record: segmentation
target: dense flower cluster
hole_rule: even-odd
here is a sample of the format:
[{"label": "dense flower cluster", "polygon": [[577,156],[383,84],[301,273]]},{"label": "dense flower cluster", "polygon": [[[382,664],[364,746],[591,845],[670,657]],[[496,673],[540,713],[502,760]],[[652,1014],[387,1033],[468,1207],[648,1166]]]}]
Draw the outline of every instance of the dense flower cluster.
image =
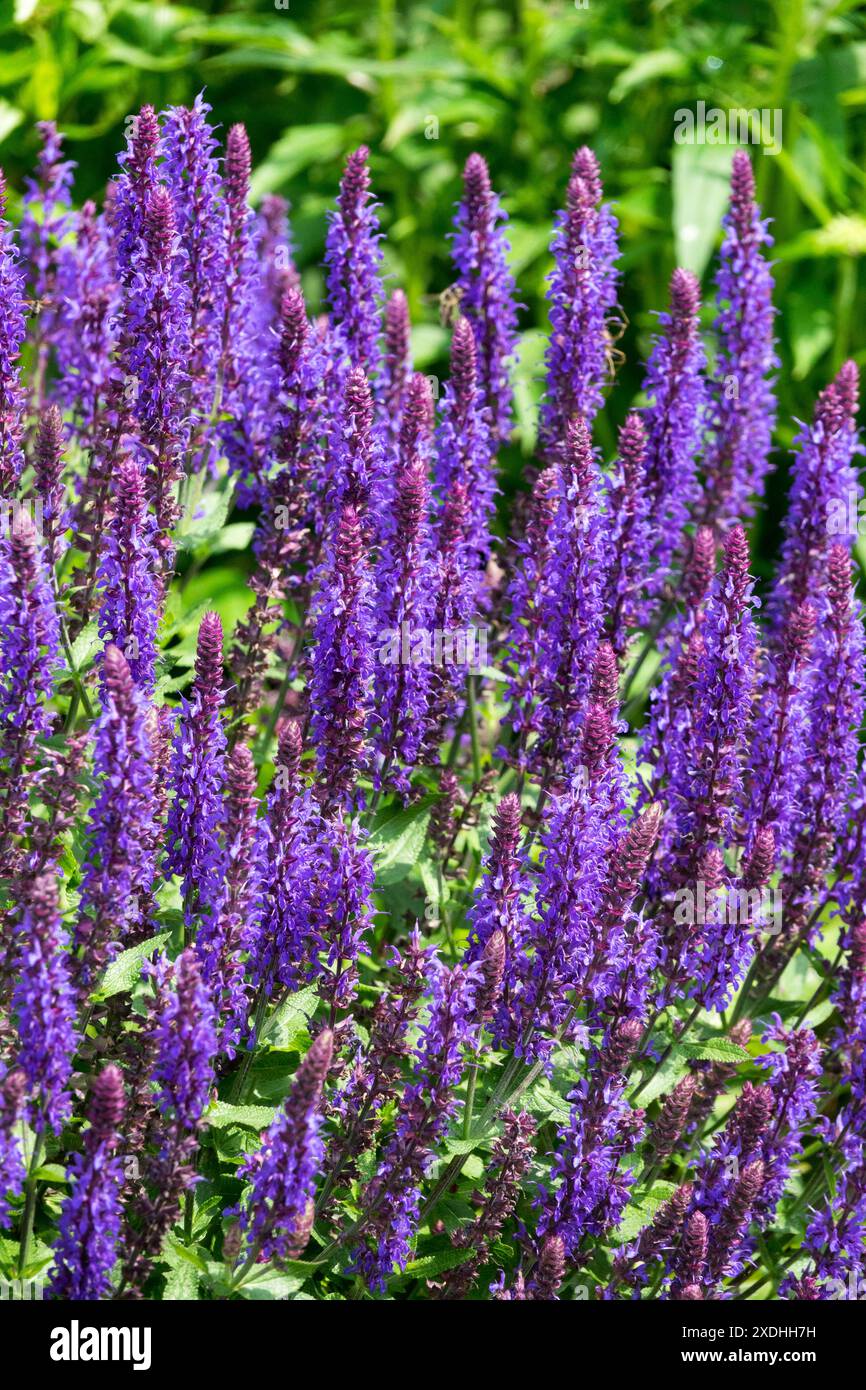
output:
[{"label": "dense flower cluster", "polygon": [[746,153],[735,154],[712,306],[694,275],[678,268],[649,347],[642,398],[624,410],[612,459],[593,432],[617,366],[619,239],[594,153],[578,149],[551,245],[548,337],[535,458],[518,501],[500,483],[512,429],[521,335],[505,208],[480,154],[467,158],[454,219],[449,368],[441,394],[414,367],[409,298],[383,278],[389,207],[376,200],[369,151],[349,152],[326,229],[322,304],[306,302],[282,198],[251,207],[251,148],[241,125],[220,136],[202,96],[191,107],[138,113],[104,204],[75,207],[74,170],[49,122],[17,231],[0,209],[0,1264],[42,1268],[52,1299],[202,1297],[419,1298],[521,1301],[859,1297],[866,1263],[866,807],[864,634],[850,521],[859,503],[856,365],[844,362],[794,436],[790,497],[776,574],[757,580],[747,528],[762,502],[777,420],[771,241]]}]

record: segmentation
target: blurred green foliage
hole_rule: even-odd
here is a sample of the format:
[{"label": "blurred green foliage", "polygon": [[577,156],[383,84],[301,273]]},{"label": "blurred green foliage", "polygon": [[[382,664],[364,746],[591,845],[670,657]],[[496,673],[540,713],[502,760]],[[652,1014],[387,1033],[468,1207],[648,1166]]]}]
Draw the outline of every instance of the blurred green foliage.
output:
[{"label": "blurred green foliage", "polygon": [[97,194],[113,171],[126,117],[146,99],[158,106],[187,101],[203,86],[223,127],[242,119],[250,131],[256,163],[255,192],[278,191],[291,199],[298,259],[312,304],[317,303],[324,223],[345,151],[368,142],[386,230],[388,269],[408,290],[416,323],[419,364],[432,371],[443,365],[444,337],[431,296],[448,284],[447,234],[463,158],[475,147],[485,153],[511,216],[514,259],[526,312],[520,387],[524,449],[531,436],[551,222],[562,200],[572,149],[583,141],[595,147],[622,222],[626,360],[598,434],[609,450],[614,426],[639,390],[641,360],[675,260],[706,274],[717,241],[731,148],[674,143],[675,113],[684,107],[767,108],[783,112],[782,149],[777,155],[754,150],[760,198],[775,222],[780,336],[780,441],[790,438],[792,416],[808,414],[816,391],[847,354],[866,362],[860,328],[866,309],[860,257],[866,250],[866,16],[857,0],[441,0],[231,0],[194,4],[145,3],[141,0],[0,0],[0,158],[17,188],[36,154],[35,120],[53,117],[67,133],[69,154],[79,162],[79,195]]}]

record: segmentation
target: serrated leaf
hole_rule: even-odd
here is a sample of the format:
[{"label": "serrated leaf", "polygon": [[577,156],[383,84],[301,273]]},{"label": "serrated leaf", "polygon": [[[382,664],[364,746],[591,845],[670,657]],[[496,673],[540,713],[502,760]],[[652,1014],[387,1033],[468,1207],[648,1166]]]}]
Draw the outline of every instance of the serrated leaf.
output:
[{"label": "serrated leaf", "polygon": [[677,1189],[676,1184],[664,1181],[658,1181],[653,1183],[648,1193],[644,1194],[639,1201],[632,1202],[624,1214],[623,1219],[611,1238],[615,1244],[626,1244],[636,1238],[645,1227],[651,1223],[659,1207],[672,1196]]},{"label": "serrated leaf", "polygon": [[445,1152],[450,1155],[468,1155],[484,1145],[498,1133],[498,1126],[490,1126],[479,1132],[471,1134],[468,1138],[447,1138],[443,1146]]},{"label": "serrated leaf", "polygon": [[291,1050],[306,1031],[309,1020],[314,1014],[319,1001],[315,989],[308,987],[290,996],[281,1003],[268,1020],[261,1032],[261,1039],[277,1049]]},{"label": "serrated leaf", "polygon": [[63,1183],[65,1184],[69,1182],[65,1169],[62,1165],[51,1163],[42,1165],[35,1173],[34,1177],[39,1180]]},{"label": "serrated leaf", "polygon": [[234,1124],[257,1130],[265,1129],[273,1120],[277,1112],[273,1107],[249,1105],[234,1105],[217,1100],[205,1115],[206,1122],[213,1128]]},{"label": "serrated leaf", "polygon": [[413,1277],[432,1278],[440,1273],[458,1266],[464,1263],[473,1256],[473,1252],[469,1250],[459,1250],[451,1248],[432,1254],[423,1256],[410,1262],[406,1267],[402,1277]]},{"label": "serrated leaf", "polygon": [[423,808],[415,807],[399,812],[371,833],[366,845],[374,859],[377,886],[385,886],[399,882],[407,876],[420,857],[425,843],[430,814],[429,804]]},{"label": "serrated leaf", "polygon": [[[243,1298],[254,1301],[269,1301],[286,1299],[300,1290],[313,1272],[315,1267],[311,1264],[306,1265],[301,1262],[287,1262],[282,1271],[265,1270],[260,1274],[255,1274],[237,1290]],[[303,1270],[303,1273],[291,1272],[292,1268]]]},{"label": "serrated leaf", "polygon": [[743,1048],[727,1039],[719,1038],[696,1042],[687,1042],[677,1045],[675,1051],[682,1057],[692,1060],[703,1060],[730,1063],[739,1063],[750,1059],[749,1053]]},{"label": "serrated leaf", "polygon": [[93,654],[101,644],[101,640],[96,621],[91,621],[79,632],[71,646],[72,662],[75,670],[80,673],[85,671],[91,663]]},{"label": "serrated leaf", "polygon": [[165,945],[172,934],[166,931],[121,953],[108,966],[96,993],[105,999],[116,994],[132,988],[140,979],[143,962],[156,951]]},{"label": "serrated leaf", "polygon": [[232,498],[232,489],[228,488],[223,490],[206,494],[198,500],[193,509],[184,519],[176,534],[176,544],[179,551],[193,551],[210,544],[218,537],[224,528]]}]

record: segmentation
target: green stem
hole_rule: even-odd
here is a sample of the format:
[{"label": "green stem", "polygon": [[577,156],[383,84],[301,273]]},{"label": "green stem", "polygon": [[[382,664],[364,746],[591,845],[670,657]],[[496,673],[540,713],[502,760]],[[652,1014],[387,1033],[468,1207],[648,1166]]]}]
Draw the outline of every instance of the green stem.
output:
[{"label": "green stem", "polygon": [[35,1175],[41,1164],[44,1147],[42,1136],[38,1135],[35,1141],[25,1185],[25,1205],[22,1222],[19,1252],[18,1275],[22,1279],[29,1263],[36,1206],[37,1188],[38,1180]]},{"label": "green stem", "polygon": [[481,752],[478,725],[478,714],[477,710],[475,677],[471,674],[467,678],[468,706],[473,768],[473,776],[476,783],[480,782],[482,777],[481,764]]}]

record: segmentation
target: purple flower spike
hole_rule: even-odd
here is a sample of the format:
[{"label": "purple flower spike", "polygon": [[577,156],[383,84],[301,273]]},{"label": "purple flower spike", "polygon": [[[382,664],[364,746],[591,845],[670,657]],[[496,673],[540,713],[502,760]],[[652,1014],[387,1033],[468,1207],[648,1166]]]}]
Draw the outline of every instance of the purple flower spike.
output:
[{"label": "purple flower spike", "polygon": [[251,1180],[251,1188],[240,1214],[240,1226],[250,1249],[259,1259],[280,1261],[299,1257],[309,1240],[316,1180],[322,1166],[324,1147],[320,1134],[322,1093],[331,1062],[334,1038],[326,1028],[317,1037],[296,1072],[291,1089],[277,1118],[263,1136],[262,1147],[240,1167],[240,1175]]},{"label": "purple flower spike", "polygon": [[755,502],[763,493],[776,415],[776,403],[771,374],[780,366],[773,335],[772,274],[762,248],[772,246],[773,240],[755,202],[754,175],[748,153],[740,148],[733,155],[730,208],[722,222],[725,233],[716,280],[718,350],[709,416],[712,432],[703,465],[705,497],[701,515],[708,524],[724,525],[730,521],[745,521],[753,514]]},{"label": "purple flower spike", "polygon": [[161,153],[160,123],[152,105],[144,105],[137,116],[129,123],[127,149],[117,158],[123,172],[115,180],[115,194],[112,201],[112,226],[115,236],[117,264],[122,285],[129,287],[137,271],[137,259],[145,232],[146,209],[157,182],[157,162]]},{"label": "purple flower spike", "polygon": [[0,864],[7,866],[14,841],[24,831],[37,736],[49,733],[55,718],[46,705],[52,694],[59,649],[59,624],[52,586],[46,572],[43,552],[28,512],[13,512],[11,538],[0,537]]},{"label": "purple flower spike", "polygon": [[783,885],[786,906],[784,935],[787,940],[796,941],[806,926],[830,860],[834,839],[844,828],[856,773],[860,729],[863,721],[866,678],[864,671],[864,632],[861,612],[852,588],[852,561],[845,545],[835,544],[830,548],[823,585],[826,589],[826,610],[819,624],[808,714],[809,727],[799,800],[792,829],[793,851]]},{"label": "purple flower spike", "polygon": [[206,447],[209,418],[212,410],[215,372],[219,361],[224,292],[224,249],[217,140],[207,118],[211,109],[199,93],[191,108],[173,107],[166,114],[163,129],[164,162],[161,170],[171,194],[179,243],[183,253],[183,275],[189,300],[189,381],[195,412],[196,451],[199,456]]},{"label": "purple flower spike", "polygon": [[119,1142],[125,1103],[122,1075],[116,1066],[108,1065],[93,1080],[89,1114],[90,1126],[84,1136],[84,1152],[74,1154],[67,1170],[72,1192],[63,1203],[59,1220],[59,1234],[49,1286],[49,1296],[56,1299],[97,1301],[109,1297],[111,1289],[111,1274],[116,1258],[122,1222],[121,1191],[125,1180],[121,1161],[111,1155]]},{"label": "purple flower spike", "polygon": [[19,252],[13,240],[6,216],[6,190],[5,177],[0,169],[0,496],[7,500],[14,496],[24,464],[22,435],[25,412],[24,394],[20,379],[19,361],[25,333],[25,276]]},{"label": "purple flower spike", "polygon": [[228,130],[223,170],[224,218],[223,228],[224,286],[215,405],[221,405],[226,417],[222,431],[222,441],[231,469],[241,477],[243,489],[257,490],[263,481],[269,432],[268,407],[274,398],[272,335],[264,336],[260,319],[261,268],[257,259],[255,217],[249,202],[251,154],[246,128],[237,123]]},{"label": "purple flower spike", "polygon": [[475,994],[480,978],[479,966],[449,970],[435,961],[432,967],[430,1016],[418,1045],[414,1082],[404,1090],[394,1131],[383,1152],[378,1171],[361,1193],[361,1233],[364,1242],[354,1253],[354,1267],[374,1289],[382,1289],[394,1266],[405,1268],[420,1209],[422,1184],[432,1162],[434,1146],[443,1136],[456,1107],[456,1089],[463,1071],[463,1048],[475,1046]]},{"label": "purple flower spike", "polygon": [[156,1102],[160,1112],[187,1134],[193,1134],[198,1129],[214,1083],[213,1062],[217,1049],[213,1010],[207,991],[201,980],[198,963],[193,950],[185,950],[171,966],[164,956],[157,962],[156,973],[157,994],[150,1023],[150,1033],[155,1052],[152,1079],[157,1083]]},{"label": "purple flower spike", "polygon": [[629,1063],[642,1034],[641,1020],[630,1020],[607,1032],[602,1044],[590,1055],[587,1072],[570,1094],[571,1109],[569,1122],[558,1130],[558,1144],[551,1175],[559,1181],[555,1189],[541,1191],[542,1213],[539,1222],[540,1235],[557,1235],[562,1239],[566,1255],[573,1259],[586,1236],[601,1236],[618,1224],[634,1181],[634,1171],[622,1168],[622,1159],[639,1144],[643,1129],[643,1112],[632,1110],[625,1098]]},{"label": "purple flower spike", "polygon": [[39,418],[34,449],[34,471],[36,488],[42,503],[42,527],[46,553],[46,564],[50,574],[53,570],[59,556],[59,542],[65,523],[65,491],[63,479],[63,466],[64,432],[61,412],[56,405],[48,405],[42,411]]},{"label": "purple flower spike", "polygon": [[651,558],[649,593],[654,600],[661,594],[669,578],[674,558],[683,545],[684,528],[697,495],[696,474],[705,408],[704,353],[699,334],[700,287],[693,273],[677,268],[671,278],[669,311],[658,316],[663,333],[656,338],[647,368],[644,389],[650,403],[644,415],[647,434],[646,472],[651,501],[651,515],[656,541]]},{"label": "purple flower spike", "polygon": [[116,645],[125,655],[135,683],[147,694],[153,694],[156,677],[156,640],[161,592],[155,520],[147,507],[144,478],[135,460],[127,459],[119,465],[116,483],[116,509],[104,545],[97,577],[100,605],[98,624],[104,643]]},{"label": "purple flower spike", "polygon": [[510,376],[517,340],[517,306],[515,300],[515,280],[506,260],[510,249],[502,225],[508,219],[491,187],[487,164],[481,155],[474,153],[467,158],[463,176],[463,198],[457,210],[451,255],[459,271],[458,285],[461,291],[460,310],[472,326],[476,347],[479,391],[494,438],[503,444],[510,437],[512,422],[512,391]]},{"label": "purple flower spike", "polygon": [[87,848],[80,891],[80,913],[74,940],[80,952],[77,967],[82,986],[91,986],[113,947],[148,935],[150,898],[155,872],[153,845],[156,832],[154,815],[155,771],[148,721],[148,708],[134,683],[128,663],[118,648],[108,645],[102,665],[104,708],[97,727],[94,770],[99,789],[89,815]]},{"label": "purple flower spike", "polygon": [[354,367],[347,376],[342,404],[336,423],[329,464],[330,486],[328,500],[332,512],[338,513],[341,506],[350,505],[363,515],[371,532],[381,524],[380,515],[387,501],[385,494],[385,459],[378,428],[374,422],[374,402],[368,379],[361,367]]},{"label": "purple flower spike", "polygon": [[676,837],[670,858],[662,868],[670,888],[697,882],[698,865],[706,849],[717,840],[730,841],[736,809],[733,798],[742,780],[754,682],[756,632],[752,611],[754,603],[747,539],[742,527],[735,526],[725,540],[724,564],[711,589],[702,629],[703,649],[696,673],[694,701],[697,712],[688,744],[688,756],[679,770],[673,793],[676,816]]},{"label": "purple flower spike", "polygon": [[423,428],[430,415],[429,385],[424,377],[416,374],[409,389],[400,451],[408,456],[397,475],[387,544],[383,546],[375,576],[378,632],[374,690],[374,733],[383,764],[382,777],[390,777],[401,792],[408,790],[408,774],[420,756],[427,713],[431,662],[436,658],[429,648],[435,601],[429,490],[426,465],[426,447],[429,441]]},{"label": "purple flower spike", "polygon": [[477,372],[477,352],[472,327],[467,319],[459,318],[454,328],[451,347],[451,375],[446,387],[441,422],[436,433],[436,486],[442,505],[457,486],[466,488],[469,506],[467,549],[467,561],[481,572],[486,564],[490,547],[490,527],[495,509],[496,482],[492,443],[485,419]]},{"label": "purple flower spike", "polygon": [[260,923],[264,849],[257,822],[256,771],[250,751],[244,744],[238,744],[229,756],[226,779],[225,850],[225,889],[218,913],[201,926],[194,945],[202,963],[202,977],[211,990],[220,1027],[220,1051],[233,1057],[238,1042],[244,1037],[250,1004],[243,953],[254,946]]},{"label": "purple flower spike", "polygon": [[98,216],[94,203],[88,200],[74,217],[75,239],[71,245],[64,246],[57,271],[57,322],[54,328],[55,351],[58,373],[56,388],[57,397],[79,422],[79,434],[85,445],[91,445],[96,427],[99,406],[108,388],[113,368],[111,357],[117,313],[117,288],[111,239],[105,215]]},{"label": "purple flower spike", "polygon": [[34,178],[28,178],[20,231],[21,244],[28,271],[29,288],[39,309],[34,334],[36,352],[35,397],[38,407],[44,402],[48,361],[60,316],[57,291],[58,268],[62,256],[61,243],[68,232],[71,221],[71,194],[74,163],[62,159],[63,138],[52,121],[38,122],[42,145]]},{"label": "purple flower spike", "polygon": [[501,800],[495,814],[489,852],[485,865],[486,872],[479,884],[468,917],[470,927],[468,959],[479,960],[493,935],[501,934],[504,952],[501,999],[491,1024],[491,1031],[498,1047],[517,1042],[513,1013],[513,999],[518,990],[527,935],[527,914],[525,904],[530,892],[530,882],[525,856],[521,849],[521,807],[516,795],[508,795]]},{"label": "purple flower spike", "polygon": [[283,299],[287,292],[300,290],[300,279],[292,258],[292,242],[289,224],[289,203],[277,194],[268,194],[262,199],[257,216],[257,252],[261,267],[259,297],[259,308],[262,329],[265,333],[276,325],[279,318]]},{"label": "purple flower spike", "polygon": [[23,909],[18,936],[17,978],[12,1003],[18,1026],[18,1063],[25,1075],[30,1096],[29,1121],[40,1134],[47,1126],[57,1135],[71,1113],[71,1097],[68,1089],[76,1047],[74,994],[71,983],[67,936],[59,915],[57,885],[54,874],[46,874],[31,883]]},{"label": "purple flower spike", "polygon": [[612,556],[608,578],[605,605],[607,612],[606,626],[616,653],[621,657],[626,651],[630,631],[643,623],[646,615],[641,590],[653,538],[649,512],[650,500],[646,477],[647,438],[643,420],[636,412],[627,417],[619,433],[618,470],[608,488],[609,505],[613,518]]},{"label": "purple flower spike", "polygon": [[768,606],[773,636],[779,641],[789,611],[807,599],[814,603],[826,587],[826,559],[831,544],[845,543],[850,549],[858,533],[859,504],[862,494],[853,460],[862,449],[856,427],[859,382],[857,366],[851,361],[844,363],[833,382],[820,393],[811,426],[803,425],[794,442],[797,450],[792,469],[793,479],[784,529],[780,563]]},{"label": "purple flower spike", "polygon": [[10,1200],[18,1197],[22,1193],[26,1174],[19,1138],[19,1126],[24,1104],[27,1080],[23,1070],[15,1069],[6,1072],[0,1080],[0,1229],[7,1229],[11,1223]]},{"label": "purple flower spike", "polygon": [[591,679],[594,654],[602,633],[603,615],[602,600],[606,563],[601,513],[598,471],[587,423],[579,418],[569,423],[565,444],[558,457],[558,499],[549,556],[549,566],[538,601],[537,628],[537,703],[530,719],[538,734],[537,752],[545,752],[570,768],[576,752]]},{"label": "purple flower spike", "polygon": [[398,289],[393,292],[387,301],[385,313],[385,343],[381,397],[385,425],[392,447],[396,446],[400,437],[403,411],[412,375],[411,344],[411,327],[407,300],[403,291]]},{"label": "purple flower spike", "polygon": [[371,585],[361,521],[354,506],[346,505],[340,515],[330,556],[326,562],[315,602],[314,642],[310,686],[311,726],[321,775],[320,795],[327,805],[343,801],[351,793],[364,760],[372,674],[372,604]]},{"label": "purple flower spike", "polygon": [[327,294],[332,324],[338,329],[341,341],[353,366],[360,367],[371,380],[377,376],[380,366],[381,259],[379,222],[370,187],[368,163],[369,151],[363,146],[348,156],[335,211],[330,214],[325,253],[327,272]]},{"label": "purple flower spike", "polygon": [[750,763],[749,794],[747,808],[748,848],[761,828],[771,827],[778,850],[783,851],[790,849],[803,772],[808,756],[809,679],[817,616],[812,604],[806,601],[789,611],[778,652],[770,654],[760,676]]},{"label": "purple flower spike", "polygon": [[565,210],[557,217],[557,228],[551,248],[555,263],[549,289],[551,333],[546,360],[547,372],[546,391],[540,419],[539,442],[545,454],[551,458],[563,444],[569,423],[577,414],[591,424],[603,402],[603,389],[608,376],[608,319],[617,304],[617,223],[608,205],[601,204],[602,190],[596,158],[588,148],[581,148],[574,157]]},{"label": "purple flower spike", "polygon": [[166,871],[181,876],[187,932],[198,921],[206,933],[214,927],[221,894],[224,866],[219,839],[224,817],[223,795],[226,739],[222,720],[223,636],[220,617],[214,612],[204,614],[200,625],[191,700],[182,700],[181,720],[172,751],[172,778],[175,795],[169,812]]}]

